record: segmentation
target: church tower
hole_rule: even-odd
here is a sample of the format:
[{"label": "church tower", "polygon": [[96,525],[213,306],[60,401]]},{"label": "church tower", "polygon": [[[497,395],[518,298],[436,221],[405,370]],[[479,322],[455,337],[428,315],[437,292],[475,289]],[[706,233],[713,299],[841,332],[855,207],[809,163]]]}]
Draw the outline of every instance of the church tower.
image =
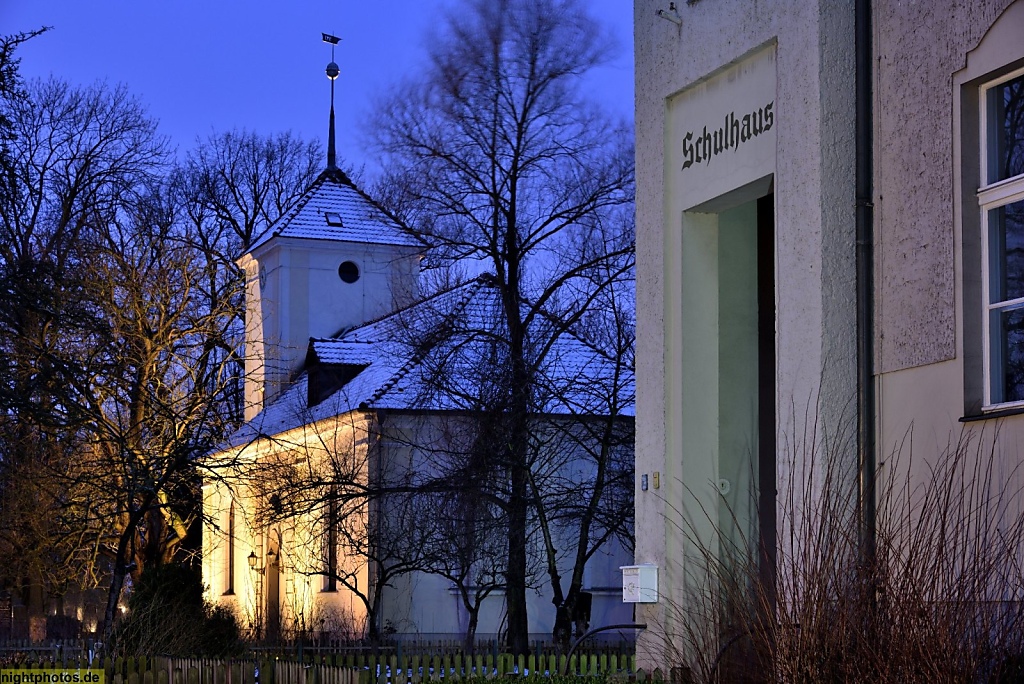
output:
[{"label": "church tower", "polygon": [[327,167],[293,206],[259,237],[237,263],[245,271],[246,319],[245,350],[245,420],[250,420],[283,391],[303,366],[310,337],[330,337],[389,313],[416,300],[418,292],[420,245],[398,222],[357,187],[335,164],[333,82],[340,71],[333,61],[326,68],[332,87]]}]

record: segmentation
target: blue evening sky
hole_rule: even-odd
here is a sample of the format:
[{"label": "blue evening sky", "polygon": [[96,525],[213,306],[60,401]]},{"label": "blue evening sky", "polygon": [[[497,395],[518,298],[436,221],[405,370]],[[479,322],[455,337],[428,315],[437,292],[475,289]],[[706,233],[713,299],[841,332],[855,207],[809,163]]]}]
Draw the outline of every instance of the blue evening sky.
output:
[{"label": "blue evening sky", "polygon": [[[160,122],[160,129],[183,152],[199,137],[234,128],[270,133],[290,129],[306,138],[326,139],[330,84],[323,71],[330,58],[330,46],[320,41],[321,31],[341,36],[335,59],[341,68],[336,97],[339,156],[372,175],[377,169],[363,148],[359,125],[369,116],[372,97],[422,65],[426,33],[450,3],[446,0],[284,1],[249,0],[0,0],[0,35],[51,25],[54,29],[20,47],[21,73],[28,78],[57,76],[73,84],[90,84],[98,80],[125,84]],[[586,8],[611,31],[619,46],[615,60],[588,81],[587,88],[615,114],[631,121],[633,112],[632,3],[627,0],[585,0]]]}]

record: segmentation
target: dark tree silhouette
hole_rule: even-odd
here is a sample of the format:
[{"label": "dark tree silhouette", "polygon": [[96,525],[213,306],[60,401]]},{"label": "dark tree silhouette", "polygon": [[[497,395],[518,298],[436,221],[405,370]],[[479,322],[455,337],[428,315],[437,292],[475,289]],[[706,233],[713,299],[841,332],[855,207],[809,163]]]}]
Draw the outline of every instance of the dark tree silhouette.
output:
[{"label": "dark tree silhouette", "polygon": [[[427,260],[439,265],[459,259],[477,259],[494,274],[501,302],[491,329],[501,331],[501,366],[492,374],[504,382],[487,411],[501,435],[502,448],[491,455],[493,466],[507,477],[504,502],[508,539],[505,575],[509,646],[519,654],[529,648],[526,600],[528,566],[527,537],[531,504],[531,417],[540,407],[538,370],[561,335],[582,319],[595,298],[631,268],[632,236],[613,209],[629,205],[634,194],[631,135],[580,94],[580,77],[609,57],[608,43],[581,3],[568,0],[468,0],[450,12],[430,46],[430,58],[424,69],[379,106],[373,133],[385,155],[388,175],[381,187],[384,198],[432,248]],[[600,264],[616,264],[600,278],[593,277]]]}]

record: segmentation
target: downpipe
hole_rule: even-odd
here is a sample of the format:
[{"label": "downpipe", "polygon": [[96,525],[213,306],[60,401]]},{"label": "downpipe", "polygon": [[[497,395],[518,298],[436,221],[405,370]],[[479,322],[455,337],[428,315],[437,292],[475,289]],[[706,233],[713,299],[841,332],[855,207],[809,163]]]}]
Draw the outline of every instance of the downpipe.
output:
[{"label": "downpipe", "polygon": [[855,0],[856,117],[856,264],[857,408],[858,420],[857,443],[859,473],[858,484],[859,551],[863,569],[870,571],[874,567],[876,548],[876,402],[873,367],[874,346],[873,189],[873,120],[872,101],[873,93],[872,74],[873,64],[871,0]]}]

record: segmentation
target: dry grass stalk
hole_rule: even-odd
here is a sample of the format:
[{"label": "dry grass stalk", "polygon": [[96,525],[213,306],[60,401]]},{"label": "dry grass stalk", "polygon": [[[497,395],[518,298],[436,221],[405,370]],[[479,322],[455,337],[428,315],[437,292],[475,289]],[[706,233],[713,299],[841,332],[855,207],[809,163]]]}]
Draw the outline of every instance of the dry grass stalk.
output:
[{"label": "dry grass stalk", "polygon": [[[666,611],[663,662],[676,664],[674,680],[700,682],[1001,682],[1024,681],[1024,565],[1024,494],[1018,458],[999,451],[997,435],[965,432],[932,458],[915,459],[910,435],[879,471],[876,555],[873,560],[861,554],[858,532],[856,471],[845,439],[821,440],[835,448],[793,448],[788,455],[787,486],[780,492],[776,582],[770,591],[760,583],[756,542],[729,544],[722,529],[742,529],[735,519],[719,525],[713,543],[701,542],[692,529],[680,531],[698,549],[699,563],[688,563],[686,599]],[[803,444],[820,445],[812,425]]]}]

